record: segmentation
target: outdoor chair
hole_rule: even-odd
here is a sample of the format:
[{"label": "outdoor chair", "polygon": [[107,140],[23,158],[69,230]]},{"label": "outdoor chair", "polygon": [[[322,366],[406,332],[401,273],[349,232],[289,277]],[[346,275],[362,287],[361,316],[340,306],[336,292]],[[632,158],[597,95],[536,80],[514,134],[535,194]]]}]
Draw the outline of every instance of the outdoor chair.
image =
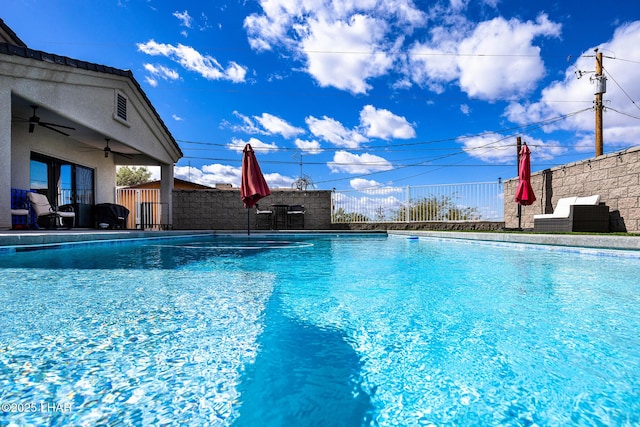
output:
[{"label": "outdoor chair", "polygon": [[17,229],[29,228],[31,225],[31,214],[30,205],[27,196],[28,190],[24,190],[11,188],[11,202],[12,228]]},{"label": "outdoor chair", "polygon": [[272,228],[272,216],[273,212],[272,210],[268,210],[260,209],[259,205],[257,204],[255,205],[256,211],[256,216],[254,228],[258,230],[258,226],[259,218],[262,218],[260,217],[266,218],[267,224],[267,228],[270,229]]},{"label": "outdoor chair", "polygon": [[33,192],[29,192],[27,196],[36,215],[37,219],[37,224],[45,228],[56,228],[60,227],[73,228],[75,225],[75,213],[72,205],[63,205],[57,208],[51,205],[46,195]]},{"label": "outdoor chair", "polygon": [[609,232],[609,207],[603,203],[599,203],[600,197],[599,195],[585,197],[569,197],[559,199],[553,213],[547,214],[534,215],[534,232]]},{"label": "outdoor chair", "polygon": [[293,224],[296,220],[296,218],[300,218],[301,222],[302,228],[304,228],[305,208],[301,205],[290,205],[287,210],[287,228],[291,228]]}]

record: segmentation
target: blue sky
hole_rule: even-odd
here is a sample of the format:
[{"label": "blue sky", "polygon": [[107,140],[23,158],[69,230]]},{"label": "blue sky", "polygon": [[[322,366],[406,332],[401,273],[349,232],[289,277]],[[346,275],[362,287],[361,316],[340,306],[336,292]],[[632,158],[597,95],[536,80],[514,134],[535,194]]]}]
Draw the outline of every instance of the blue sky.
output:
[{"label": "blue sky", "polygon": [[603,150],[607,153],[638,145],[640,132],[640,1],[616,1],[614,6],[593,1],[547,0],[533,2],[489,0],[412,1],[408,0],[220,0],[210,1],[122,0],[19,0],[3,5],[2,18],[29,47],[132,71],[186,155],[176,164],[175,176],[204,184],[227,183],[239,185],[242,146],[251,142],[270,187],[288,187],[303,173],[321,190],[494,181],[516,177],[516,135],[531,146],[533,171],[595,156],[593,94],[594,48],[603,52],[606,83]]}]

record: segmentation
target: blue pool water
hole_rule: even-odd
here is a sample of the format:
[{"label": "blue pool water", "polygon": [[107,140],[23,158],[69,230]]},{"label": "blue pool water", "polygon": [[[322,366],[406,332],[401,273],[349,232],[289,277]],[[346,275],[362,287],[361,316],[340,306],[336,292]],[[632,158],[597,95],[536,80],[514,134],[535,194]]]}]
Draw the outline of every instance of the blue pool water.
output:
[{"label": "blue pool water", "polygon": [[611,426],[640,424],[640,257],[519,245],[498,245],[380,236],[291,236],[279,238],[207,238],[95,245],[0,255],[0,425],[112,425],[329,426],[396,425]]}]

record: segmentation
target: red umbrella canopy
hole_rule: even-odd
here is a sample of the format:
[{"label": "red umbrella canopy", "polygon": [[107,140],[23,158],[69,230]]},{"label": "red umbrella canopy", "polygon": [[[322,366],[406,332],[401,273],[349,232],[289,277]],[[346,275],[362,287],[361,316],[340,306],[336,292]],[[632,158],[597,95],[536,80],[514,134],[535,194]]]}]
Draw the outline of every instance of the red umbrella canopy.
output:
[{"label": "red umbrella canopy", "polygon": [[515,202],[521,205],[530,205],[534,203],[536,199],[535,195],[530,182],[531,175],[530,164],[530,151],[527,145],[525,143],[521,149],[520,153],[519,174],[519,183],[515,195]]},{"label": "red umbrella canopy", "polygon": [[262,198],[271,194],[270,190],[265,180],[252,148],[250,144],[246,144],[243,151],[242,164],[242,169],[240,193],[245,208],[251,208]]}]

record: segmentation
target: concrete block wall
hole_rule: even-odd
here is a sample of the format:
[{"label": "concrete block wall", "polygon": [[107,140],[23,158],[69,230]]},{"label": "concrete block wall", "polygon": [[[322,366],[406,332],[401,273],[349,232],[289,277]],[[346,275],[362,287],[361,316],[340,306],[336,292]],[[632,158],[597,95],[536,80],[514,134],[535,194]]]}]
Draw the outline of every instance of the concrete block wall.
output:
[{"label": "concrete block wall", "polygon": [[[610,207],[610,231],[640,232],[640,146],[629,149],[549,169],[532,174],[531,182],[537,199],[533,206],[522,206],[522,219],[521,224],[523,228],[533,228],[533,214],[552,213],[559,198],[574,196],[586,196],[600,194],[601,201]],[[504,197],[505,227],[514,228],[518,227],[517,205],[513,200],[519,179],[515,178],[504,182]],[[536,162],[533,156],[531,162]]]},{"label": "concrete block wall", "polygon": [[[247,230],[247,212],[242,203],[239,190],[217,190],[177,190],[173,192],[173,229],[180,230]],[[258,202],[262,209],[269,208],[271,204],[301,205],[305,206],[305,229],[314,230],[326,230],[331,229],[331,191],[317,190],[306,191],[284,190],[272,189],[272,194]],[[255,221],[255,208],[251,208],[249,215],[251,228],[254,229]]]}]

